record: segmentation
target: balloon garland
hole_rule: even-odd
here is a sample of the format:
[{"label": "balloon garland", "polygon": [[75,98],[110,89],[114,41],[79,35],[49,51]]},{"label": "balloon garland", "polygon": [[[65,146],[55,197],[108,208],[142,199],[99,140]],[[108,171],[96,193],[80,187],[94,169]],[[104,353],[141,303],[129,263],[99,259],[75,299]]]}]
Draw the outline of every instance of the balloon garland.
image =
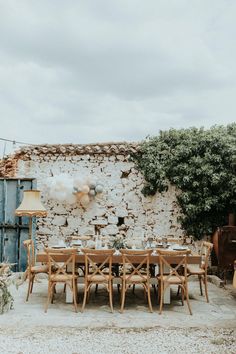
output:
[{"label": "balloon garland", "polygon": [[73,178],[65,174],[61,174],[56,176],[50,177],[46,182],[46,186],[48,190],[50,198],[58,201],[63,203],[72,204],[79,202],[83,207],[87,207],[91,200],[97,195],[103,193],[103,186],[100,182],[94,181],[89,180],[89,178]]}]

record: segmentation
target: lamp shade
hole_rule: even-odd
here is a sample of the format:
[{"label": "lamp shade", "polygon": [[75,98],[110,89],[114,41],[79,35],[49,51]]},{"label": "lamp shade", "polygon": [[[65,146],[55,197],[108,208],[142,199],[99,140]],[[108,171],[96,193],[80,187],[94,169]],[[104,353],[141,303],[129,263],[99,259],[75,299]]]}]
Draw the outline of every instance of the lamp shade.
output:
[{"label": "lamp shade", "polygon": [[40,197],[40,191],[38,190],[25,190],[24,193],[22,202],[16,210],[15,213],[16,216],[30,216],[30,217],[34,216],[43,217],[47,216],[47,211],[46,209],[41,202]]}]

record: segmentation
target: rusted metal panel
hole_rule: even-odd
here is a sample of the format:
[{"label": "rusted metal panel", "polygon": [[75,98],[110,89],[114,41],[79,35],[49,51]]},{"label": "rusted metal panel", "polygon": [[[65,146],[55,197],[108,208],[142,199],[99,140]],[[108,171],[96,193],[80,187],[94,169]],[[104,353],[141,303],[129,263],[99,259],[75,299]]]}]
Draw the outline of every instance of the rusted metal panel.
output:
[{"label": "rusted metal panel", "polygon": [[[26,267],[26,253],[23,247],[23,240],[28,239],[29,229],[29,217],[15,217],[15,210],[21,202],[23,197],[23,191],[29,189],[36,189],[36,179],[29,178],[25,179],[11,178],[0,178],[0,262],[7,261],[17,264],[12,269],[16,271],[23,271]],[[35,221],[33,224],[33,237],[35,233]]]}]

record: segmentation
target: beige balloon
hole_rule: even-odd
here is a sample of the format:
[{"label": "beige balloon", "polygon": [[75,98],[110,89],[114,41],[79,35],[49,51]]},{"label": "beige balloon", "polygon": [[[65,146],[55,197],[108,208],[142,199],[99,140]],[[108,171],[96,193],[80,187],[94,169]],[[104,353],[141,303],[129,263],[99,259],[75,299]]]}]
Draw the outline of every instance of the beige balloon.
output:
[{"label": "beige balloon", "polygon": [[76,193],[76,197],[79,199],[81,199],[85,194],[81,192],[77,192],[79,193]]},{"label": "beige balloon", "polygon": [[87,192],[88,194],[90,189],[88,185],[83,185],[82,190],[82,192],[87,194]]},{"label": "beige balloon", "polygon": [[80,198],[80,202],[82,206],[86,208],[89,204],[90,203],[90,199],[88,195],[86,194],[84,195]]}]

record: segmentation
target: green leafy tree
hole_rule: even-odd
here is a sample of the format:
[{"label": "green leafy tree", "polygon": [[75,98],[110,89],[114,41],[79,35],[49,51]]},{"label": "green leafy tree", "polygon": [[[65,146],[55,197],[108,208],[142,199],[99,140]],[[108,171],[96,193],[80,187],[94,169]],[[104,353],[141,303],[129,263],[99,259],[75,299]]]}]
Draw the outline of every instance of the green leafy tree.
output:
[{"label": "green leafy tree", "polygon": [[195,238],[200,239],[206,234],[211,234],[217,226],[226,225],[228,214],[236,211],[236,124],[232,124],[227,126],[215,126],[208,130],[194,128],[177,130],[161,131],[158,136],[148,138],[141,144],[139,152],[131,157],[137,168],[143,173],[146,183],[142,191],[144,195],[154,195],[157,191],[162,192],[167,191],[169,183],[176,186],[179,191],[177,198],[182,214],[179,220],[187,233],[195,236]]}]

